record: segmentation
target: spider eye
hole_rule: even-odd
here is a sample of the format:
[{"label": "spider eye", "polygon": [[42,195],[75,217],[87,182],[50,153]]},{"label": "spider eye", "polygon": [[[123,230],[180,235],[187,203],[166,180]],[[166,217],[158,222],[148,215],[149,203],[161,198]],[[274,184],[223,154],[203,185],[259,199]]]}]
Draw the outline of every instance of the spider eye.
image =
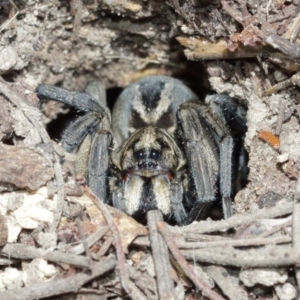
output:
[{"label": "spider eye", "polygon": [[157,150],[151,150],[150,153],[150,159],[157,160],[160,158],[160,152]]},{"label": "spider eye", "polygon": [[135,159],[140,160],[145,158],[146,156],[146,154],[144,150],[138,150],[134,152],[134,155]]}]

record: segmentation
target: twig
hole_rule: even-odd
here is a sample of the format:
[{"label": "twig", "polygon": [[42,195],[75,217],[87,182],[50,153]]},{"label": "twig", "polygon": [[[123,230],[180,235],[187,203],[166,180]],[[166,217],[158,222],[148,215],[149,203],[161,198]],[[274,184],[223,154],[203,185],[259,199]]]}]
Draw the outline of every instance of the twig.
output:
[{"label": "twig", "polygon": [[116,224],[113,218],[109,212],[105,204],[86,186],[83,178],[77,177],[77,182],[83,186],[85,193],[93,202],[99,209],[103,215],[111,230],[114,238],[114,244],[116,251],[117,256],[121,282],[122,286],[128,295],[133,299],[147,300],[145,297],[129,279],[125,264],[125,256],[124,252],[122,248],[121,238]]},{"label": "twig", "polygon": [[113,242],[113,237],[108,237],[103,244],[100,249],[97,253],[98,256],[104,256],[105,254],[108,250],[112,244]]},{"label": "twig", "polygon": [[300,47],[294,44],[280,36],[275,34],[265,34],[266,38],[265,37],[265,42],[270,45],[276,49],[277,49],[283,53],[295,59],[296,59],[300,58]]},{"label": "twig", "polygon": [[280,105],[279,110],[277,121],[275,132],[275,135],[278,136],[280,135],[282,128],[286,106],[286,101],[283,100]]},{"label": "twig", "polygon": [[186,237],[184,238],[186,242],[195,242],[212,241],[229,240],[233,239],[230,237],[215,235],[198,234],[196,233],[189,233],[183,237]]},{"label": "twig", "polygon": [[169,258],[168,248],[164,240],[157,230],[157,224],[163,221],[162,215],[160,211],[157,210],[147,211],[147,222],[149,229],[149,234],[154,263],[156,273],[157,289],[158,287],[159,298],[165,300],[172,299],[176,299],[175,295],[174,284],[170,275],[171,273],[171,266]]},{"label": "twig", "polygon": [[288,202],[283,205],[277,205],[274,207],[261,209],[249,214],[239,215],[235,215],[230,218],[226,220],[216,221],[212,221],[194,222],[194,223],[184,227],[170,227],[171,231],[176,234],[181,233],[179,234],[191,233],[195,232],[196,233],[204,233],[220,231],[225,230],[236,227],[248,222],[252,222],[255,220],[273,218],[290,214],[292,213],[294,204],[292,202]]},{"label": "twig", "polygon": [[14,19],[18,16],[20,12],[18,10],[13,16],[12,18],[8,20],[2,25],[0,29],[0,33],[6,29]]},{"label": "twig", "polygon": [[269,9],[271,5],[272,1],[273,0],[268,0],[267,7],[266,5],[266,9],[267,21],[269,18]]},{"label": "twig", "polygon": [[221,289],[226,296],[231,300],[237,300],[235,299],[243,300],[247,300],[248,298],[246,291],[240,286],[237,280],[232,278],[225,268],[224,268],[220,266],[207,266],[209,267],[205,268],[205,272],[212,278]]},{"label": "twig", "polygon": [[[298,176],[295,193],[294,202],[294,209],[292,217],[292,231],[293,243],[293,247],[295,251],[299,250],[300,244],[300,176]],[[298,288],[300,291],[300,270],[299,266],[295,267],[295,271]]]},{"label": "twig", "polygon": [[[86,240],[88,247],[90,247],[92,246],[104,236],[109,229],[109,227],[108,226],[104,226],[89,236]],[[82,243],[80,243],[80,244],[70,248],[70,245],[65,245],[59,249],[62,251],[68,251],[78,255],[83,253],[85,251]]]},{"label": "twig", "polygon": [[72,0],[71,2],[70,0],[71,10],[71,15],[75,16],[74,17],[74,30],[75,34],[78,34],[80,29],[81,24],[82,14],[83,7],[82,0]]},{"label": "twig", "polygon": [[268,96],[272,94],[287,88],[288,87],[300,84],[300,72],[298,72],[288,79],[278,83],[272,86],[266,90],[264,91],[263,96]]},{"label": "twig", "polygon": [[[273,245],[277,244],[290,243],[292,242],[292,238],[288,236],[284,236],[265,238],[264,236],[260,236],[256,238],[248,239],[225,239],[221,236],[213,236],[214,239],[220,239],[217,241],[203,241],[197,242],[189,241],[185,241],[182,236],[174,236],[173,238],[175,243],[178,248],[183,249],[189,249],[206,248],[227,246],[238,247],[260,246],[267,245]],[[149,239],[145,237],[138,237],[134,242],[135,245],[150,247]],[[272,232],[268,232],[268,236],[269,235],[281,229],[283,225],[282,225]]]},{"label": "twig", "polygon": [[91,259],[88,257],[75,255],[70,253],[66,253],[59,251],[53,251],[45,250],[31,246],[28,246],[24,244],[20,244],[14,243],[16,244],[6,244],[0,251],[0,255],[4,255],[10,258],[25,260],[33,259],[38,258],[43,258],[46,260],[54,262],[66,263],[80,267],[90,268]]},{"label": "twig", "polygon": [[103,258],[92,266],[92,271],[91,275],[80,273],[70,277],[66,278],[62,278],[48,282],[43,283],[34,285],[27,287],[15,290],[4,291],[0,292],[0,300],[21,300],[40,299],[44,298],[63,294],[68,293],[76,293],[83,285],[96,278],[113,269],[116,264],[116,260],[114,256],[110,254],[110,256]]},{"label": "twig", "polygon": [[244,27],[246,27],[248,25],[249,21],[248,22],[244,22],[248,20],[244,18],[243,17],[240,13],[235,10],[224,0],[221,1],[223,10],[227,12],[233,19],[239,23]]},{"label": "twig", "polygon": [[[13,88],[0,77],[0,92],[16,106],[20,109],[29,122],[33,124],[38,133],[45,144],[52,144],[47,132],[41,123],[32,112],[35,108],[26,105],[26,101],[23,96],[19,93],[12,89]],[[61,165],[60,166],[59,158],[53,150],[54,162],[54,169],[58,193],[55,205],[53,221],[50,228],[51,233],[55,231],[60,221],[63,209],[64,199],[64,184]]]},{"label": "twig", "polygon": [[75,220],[76,226],[77,226],[80,237],[81,240],[84,248],[84,253],[85,251],[86,256],[91,257],[89,249],[89,246],[87,242],[83,228],[79,218],[77,217]]},{"label": "twig", "polygon": [[271,229],[265,231],[259,235],[258,234],[257,238],[264,238],[273,234],[287,227],[292,225],[292,216],[288,216],[290,217],[287,217],[285,222],[281,224],[273,226]]},{"label": "twig", "polygon": [[229,247],[218,247],[201,249],[187,250],[182,250],[182,254],[187,258],[192,260],[197,261],[228,266],[245,267],[243,268],[256,267],[275,267],[296,265],[300,265],[300,255],[299,251],[289,247],[276,246],[270,249],[269,248],[246,250],[239,250]]},{"label": "twig", "polygon": [[233,240],[235,239],[227,240],[214,241],[202,242],[194,242],[176,241],[175,239],[176,246],[181,249],[191,249],[200,248],[225,247],[227,246],[238,247],[259,246],[271,244],[275,244],[290,243],[292,240],[292,238],[288,236],[278,236],[280,237],[263,238],[241,239]]},{"label": "twig", "polygon": [[206,296],[213,300],[225,300],[225,299],[212,290],[212,289],[197,276],[194,271],[189,265],[182,254],[181,254],[179,250],[176,246],[172,238],[172,234],[171,233],[166,226],[164,222],[159,222],[157,225],[159,232],[161,233],[165,240],[172,254],[184,272],[192,281],[197,287],[199,287],[205,297]]}]

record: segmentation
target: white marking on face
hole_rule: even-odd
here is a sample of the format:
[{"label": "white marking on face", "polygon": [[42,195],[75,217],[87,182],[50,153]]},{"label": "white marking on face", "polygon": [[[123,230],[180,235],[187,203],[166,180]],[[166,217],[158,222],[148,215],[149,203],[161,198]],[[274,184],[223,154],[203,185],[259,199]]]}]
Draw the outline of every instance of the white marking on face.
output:
[{"label": "white marking on face", "polygon": [[164,215],[170,214],[171,212],[171,198],[170,183],[166,176],[157,176],[152,179],[152,183],[153,191],[156,201],[157,207]]},{"label": "white marking on face", "polygon": [[151,149],[149,148],[160,150],[160,146],[157,141],[157,136],[153,127],[147,127],[143,132],[143,133],[140,138],[139,142],[137,142],[135,148],[137,149],[135,150],[142,149]]},{"label": "white marking on face", "polygon": [[124,194],[124,199],[126,211],[127,214],[131,215],[138,211],[140,203],[140,199],[142,195],[143,190],[144,180],[141,178],[137,176],[129,176],[129,177],[125,185]]}]

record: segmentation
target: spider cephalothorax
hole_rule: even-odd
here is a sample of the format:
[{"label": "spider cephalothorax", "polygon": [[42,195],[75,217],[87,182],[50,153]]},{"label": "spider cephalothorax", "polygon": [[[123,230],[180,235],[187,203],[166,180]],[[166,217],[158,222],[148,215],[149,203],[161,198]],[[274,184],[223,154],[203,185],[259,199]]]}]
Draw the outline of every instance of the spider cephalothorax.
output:
[{"label": "spider cephalothorax", "polygon": [[224,95],[208,96],[204,103],[187,87],[179,80],[164,76],[151,76],[134,83],[123,91],[115,104],[112,115],[106,107],[103,86],[96,82],[89,84],[85,93],[73,92],[51,86],[41,85],[36,89],[40,99],[60,101],[87,113],[69,126],[62,139],[62,145],[69,152],[76,152],[78,157],[75,172],[85,176],[92,190],[104,201],[113,205],[130,215],[140,217],[147,211],[153,209],[160,209],[166,219],[173,219],[178,225],[186,224],[200,217],[207,206],[215,200],[217,187],[219,182],[225,219],[231,216],[232,155],[234,147],[232,128],[242,137],[245,130],[245,110],[233,99]]}]

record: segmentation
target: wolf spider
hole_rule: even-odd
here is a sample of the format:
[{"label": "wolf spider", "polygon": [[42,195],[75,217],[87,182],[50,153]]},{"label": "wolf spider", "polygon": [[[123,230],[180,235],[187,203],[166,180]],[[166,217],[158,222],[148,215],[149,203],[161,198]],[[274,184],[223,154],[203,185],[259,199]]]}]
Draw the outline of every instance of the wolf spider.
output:
[{"label": "wolf spider", "polygon": [[245,110],[236,100],[224,95],[207,96],[203,102],[186,86],[179,80],[165,76],[151,76],[142,79],[126,88],[120,95],[115,104],[111,115],[106,105],[105,88],[98,82],[91,82],[84,93],[71,91],[48,85],[39,85],[36,91],[39,99],[61,102],[85,113],[70,124],[63,136],[61,143],[67,152],[77,152],[75,173],[84,175],[92,191],[104,202],[110,204],[136,218],[142,217],[148,210],[159,209],[167,220],[173,220],[176,224],[183,225],[203,217],[207,209],[215,199],[219,186],[224,216],[226,219],[232,215],[232,203],[231,205],[234,140],[244,135],[246,126]]}]

